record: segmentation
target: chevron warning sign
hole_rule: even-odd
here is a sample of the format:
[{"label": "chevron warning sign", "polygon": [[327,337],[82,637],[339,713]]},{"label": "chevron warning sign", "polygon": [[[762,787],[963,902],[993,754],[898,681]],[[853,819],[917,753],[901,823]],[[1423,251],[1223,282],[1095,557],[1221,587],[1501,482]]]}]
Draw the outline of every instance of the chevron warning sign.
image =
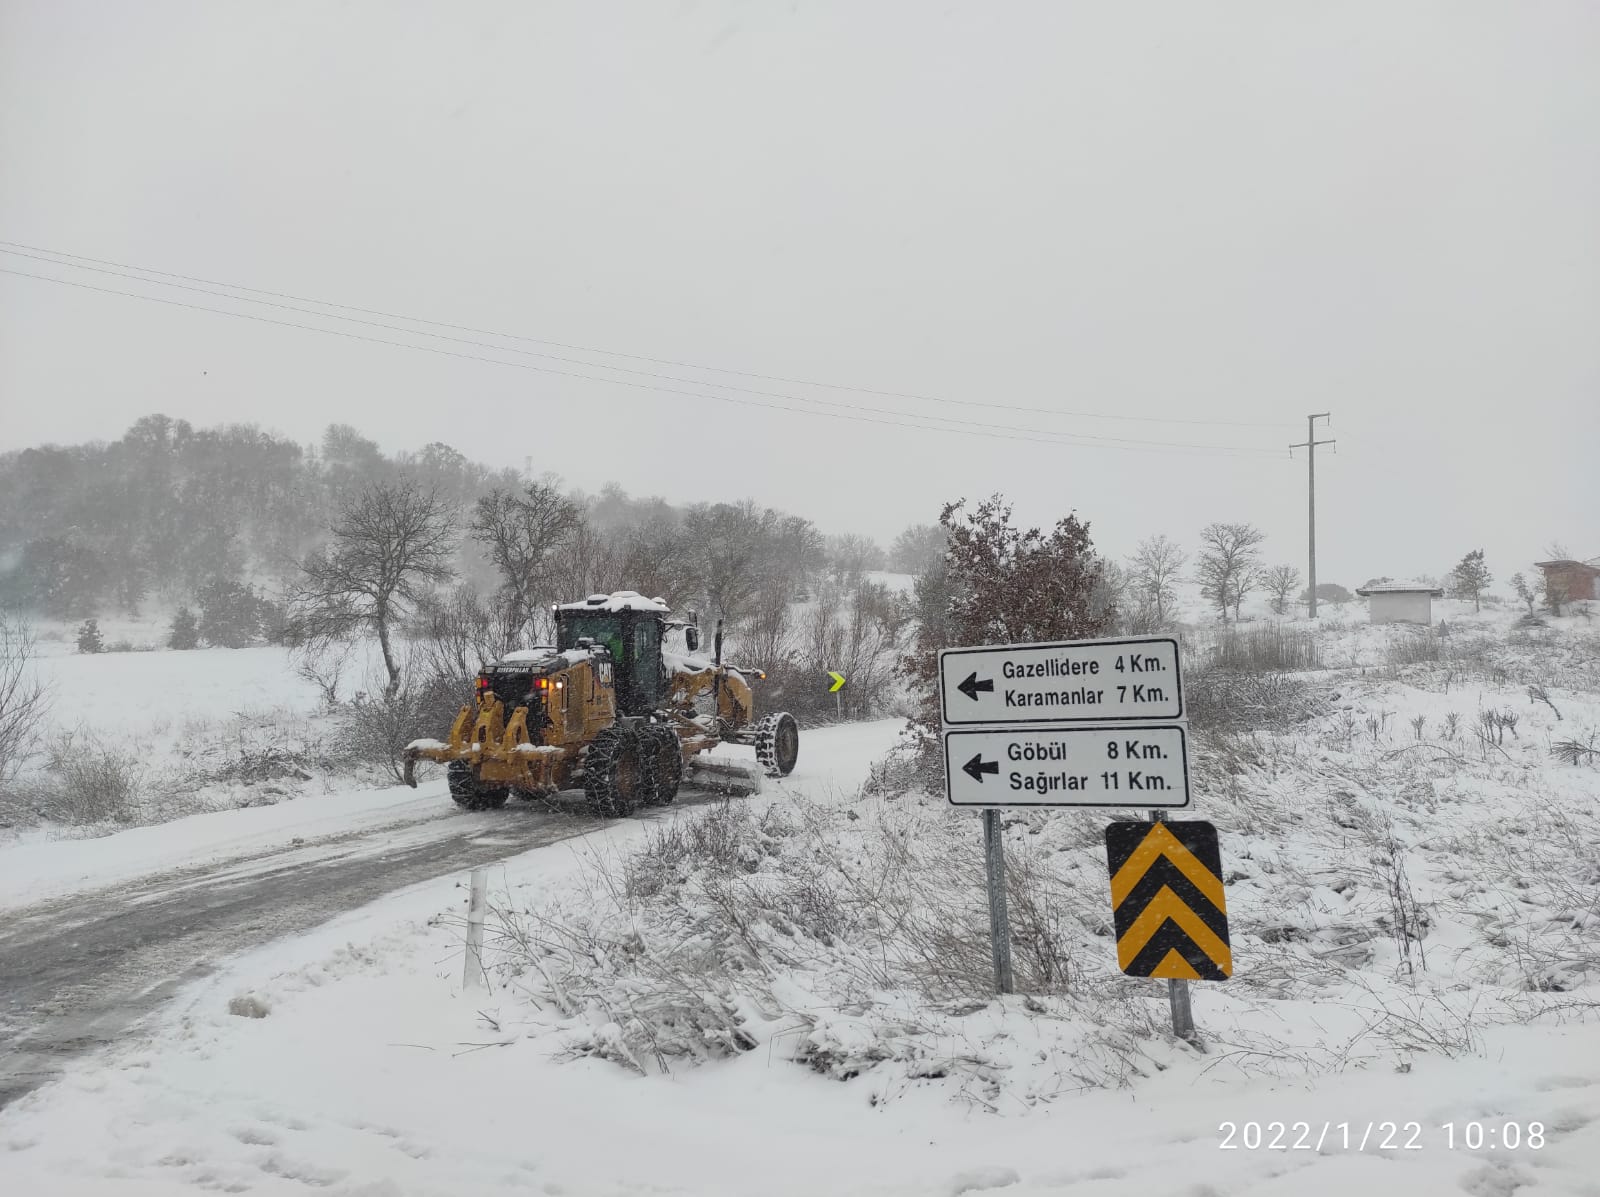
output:
[{"label": "chevron warning sign", "polygon": [[1105,829],[1119,966],[1129,976],[1193,980],[1221,980],[1231,975],[1232,967],[1218,839],[1214,826],[1206,821],[1154,822],[1116,822]]}]

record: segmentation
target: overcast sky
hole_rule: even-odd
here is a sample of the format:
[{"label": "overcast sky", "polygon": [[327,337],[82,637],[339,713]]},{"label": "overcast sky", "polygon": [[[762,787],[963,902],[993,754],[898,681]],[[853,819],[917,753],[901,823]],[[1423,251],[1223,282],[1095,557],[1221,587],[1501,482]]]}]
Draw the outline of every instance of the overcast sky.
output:
[{"label": "overcast sky", "polygon": [[[353,423],[392,452],[440,440],[489,463],[550,469],[589,491],[610,480],[676,501],[751,498],[885,540],[953,498],[1004,491],[1029,523],[1077,510],[1113,554],[1158,531],[1190,544],[1208,520],[1252,520],[1269,532],[1268,559],[1305,565],[1305,519],[1305,413],[1330,410],[1338,455],[1318,454],[1319,576],[1335,582],[1442,570],[1479,545],[1502,580],[1558,537],[1583,556],[1600,550],[1600,4],[1581,2],[1181,3],[437,3],[0,1],[0,239],[65,253],[619,354],[626,358],[427,326],[460,340],[433,339],[1,254],[1,268],[472,356],[450,357],[0,273],[0,448],[114,437],[152,410],[202,424],[248,420],[309,443],[329,421]],[[747,375],[836,383],[831,390]]]}]

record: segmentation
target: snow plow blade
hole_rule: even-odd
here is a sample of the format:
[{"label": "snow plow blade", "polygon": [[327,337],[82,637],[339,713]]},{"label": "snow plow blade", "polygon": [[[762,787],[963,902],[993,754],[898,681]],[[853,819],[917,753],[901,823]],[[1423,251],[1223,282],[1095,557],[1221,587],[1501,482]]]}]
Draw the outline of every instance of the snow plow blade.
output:
[{"label": "snow plow blade", "polygon": [[749,796],[762,793],[763,783],[762,773],[757,769],[730,761],[708,759],[697,755],[689,762],[684,781],[696,788],[736,796]]}]

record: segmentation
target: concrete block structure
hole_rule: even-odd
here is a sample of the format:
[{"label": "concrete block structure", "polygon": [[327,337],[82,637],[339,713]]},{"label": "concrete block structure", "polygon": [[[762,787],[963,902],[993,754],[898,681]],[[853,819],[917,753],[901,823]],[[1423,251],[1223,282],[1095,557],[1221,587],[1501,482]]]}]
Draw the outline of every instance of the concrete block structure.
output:
[{"label": "concrete block structure", "polygon": [[1381,582],[1359,589],[1355,593],[1369,598],[1369,615],[1371,623],[1408,623],[1432,626],[1431,599],[1443,597],[1443,590],[1420,582],[1404,581]]}]

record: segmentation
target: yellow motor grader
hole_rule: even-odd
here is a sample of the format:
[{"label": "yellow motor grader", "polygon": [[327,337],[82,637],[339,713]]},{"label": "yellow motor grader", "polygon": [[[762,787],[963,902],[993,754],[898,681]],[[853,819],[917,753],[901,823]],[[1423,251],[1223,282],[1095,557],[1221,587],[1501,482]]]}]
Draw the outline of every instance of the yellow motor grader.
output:
[{"label": "yellow motor grader", "polygon": [[[703,755],[723,742],[752,745],[761,771],[771,778],[790,774],[798,757],[798,726],[793,716],[783,711],[755,720],[752,682],[765,679],[764,671],[724,664],[720,620],[711,659],[702,656],[697,621],[675,622],[663,602],[625,590],[555,607],[557,644],[516,651],[485,667],[477,679],[475,700],[462,707],[445,740],[416,740],[404,750],[404,779],[415,788],[418,759],[446,764],[449,792],[457,804],[473,810],[501,807],[513,794],[534,797],[580,787],[596,814],[624,817],[638,808],[672,802],[687,771],[711,784],[740,793],[760,790],[760,772],[723,761],[707,761]],[[684,654],[666,648],[668,634],[681,631]]]}]

